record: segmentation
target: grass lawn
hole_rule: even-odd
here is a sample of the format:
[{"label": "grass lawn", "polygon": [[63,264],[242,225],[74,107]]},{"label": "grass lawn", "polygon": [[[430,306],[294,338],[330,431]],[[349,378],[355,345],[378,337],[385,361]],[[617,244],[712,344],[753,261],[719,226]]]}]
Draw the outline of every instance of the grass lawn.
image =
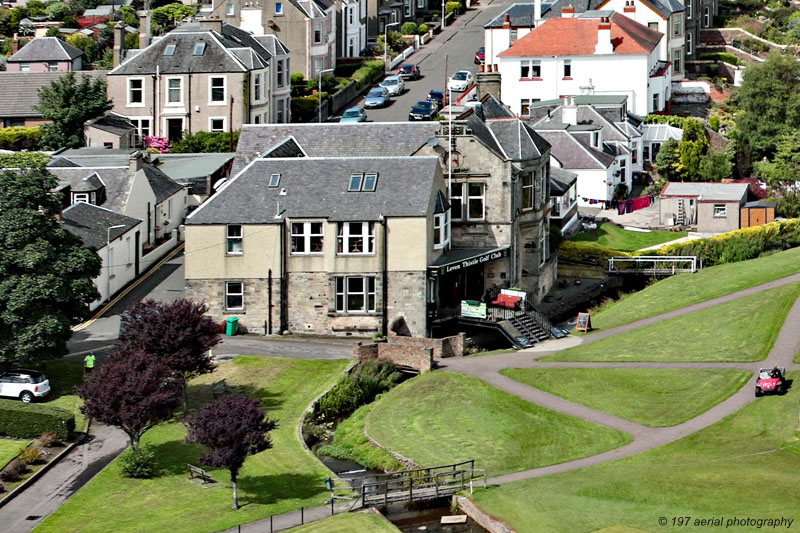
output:
[{"label": "grass lawn", "polygon": [[604,307],[592,315],[592,326],[596,329],[607,329],[683,307],[800,272],[800,247],[756,259],[706,268],[694,274],[680,274],[662,280],[641,291],[626,296],[617,302]]},{"label": "grass lawn", "polygon": [[699,415],[736,392],[752,377],[752,373],[733,369],[696,369],[600,368],[549,368],[545,369],[507,369],[500,371],[503,375],[571,401],[651,427],[660,427],[676,425]]},{"label": "grass lawn", "polygon": [[319,453],[341,459],[351,459],[369,469],[389,472],[403,470],[402,465],[388,452],[371,444],[364,434],[365,418],[375,404],[372,403],[359,408],[347,419],[338,424],[332,443],[320,449]]},{"label": "grass lawn", "polygon": [[80,411],[82,401],[74,392],[74,387],[82,384],[83,374],[83,366],[81,362],[64,359],[58,359],[46,362],[42,369],[50,382],[51,391],[42,402],[47,405],[64,409],[74,413],[76,422],[75,427],[77,431],[84,431],[86,424],[86,419]]},{"label": "grass lawn", "polygon": [[649,232],[642,232],[626,230],[612,223],[605,222],[600,224],[596,230],[579,233],[571,241],[578,242],[588,245],[593,245],[625,252],[632,252],[644,248],[685,237],[688,233],[687,231],[673,232],[656,230]]},{"label": "grass lawn", "polygon": [[[547,531],[589,532],[602,528],[619,526],[611,531],[628,531],[631,527],[649,531],[751,531],[774,530],[768,527],[719,527],[672,527],[672,517],[691,517],[693,526],[695,519],[725,518],[782,518],[793,519],[792,531],[800,524],[800,492],[794,489],[800,476],[800,440],[797,433],[797,406],[800,399],[800,387],[792,387],[785,396],[771,396],[757,399],[736,413],[703,430],[673,443],[622,459],[572,472],[523,481],[476,492],[473,499],[480,508],[506,523],[519,533]],[[658,521],[662,516],[668,519],[668,526],[661,526]],[[800,372],[790,376],[798,383]]]},{"label": "grass lawn", "polygon": [[19,440],[3,438],[0,438],[0,468],[1,470],[4,466],[18,455],[21,448],[27,447],[33,440]]},{"label": "grass lawn", "polygon": [[443,372],[433,371],[407,381],[385,394],[376,402],[367,419],[367,433],[382,445],[403,455],[423,466],[432,466],[476,459],[476,467],[489,469],[489,476],[563,462],[615,448],[630,442],[630,435],[549,410],[492,387],[474,377]]},{"label": "grass lawn", "polygon": [[220,365],[215,372],[192,381],[189,391],[193,405],[212,400],[210,384],[222,378],[252,395],[260,398],[270,417],[278,421],[278,428],[271,433],[273,448],[247,459],[239,477],[239,498],[242,508],[236,512],[230,509],[232,495],[228,470],[205,468],[218,483],[206,488],[187,479],[186,463],[196,464],[203,447],[183,443],[186,428],[179,422],[163,424],[147,432],[141,441],[155,452],[161,476],[150,480],[137,480],[120,477],[119,461],[114,461],[82,488],[36,529],[43,532],[172,531],[217,531],[305,506],[322,504],[326,496],[324,480],[330,473],[303,449],[297,437],[296,427],[306,406],[324,389],[338,380],[348,361],[303,360],[265,357],[238,357],[233,362]]},{"label": "grass lawn", "polygon": [[287,533],[348,533],[359,532],[382,533],[398,533],[400,530],[390,523],[387,519],[380,515],[373,513],[349,513],[335,516],[288,530]]},{"label": "grass lawn", "polygon": [[587,344],[568,349],[541,359],[552,361],[757,361],[764,359],[771,348],[788,312],[800,293],[800,284],[796,283],[775,288],[688,314]]}]

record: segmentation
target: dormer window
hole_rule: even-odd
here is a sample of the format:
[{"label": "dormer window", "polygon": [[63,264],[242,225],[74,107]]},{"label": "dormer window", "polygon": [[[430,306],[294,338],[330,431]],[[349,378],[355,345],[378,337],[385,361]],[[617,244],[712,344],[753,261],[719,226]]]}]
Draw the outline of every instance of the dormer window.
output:
[{"label": "dormer window", "polygon": [[169,44],[165,47],[163,55],[166,56],[173,56],[175,52],[176,48],[176,44]]},{"label": "dormer window", "polygon": [[361,186],[363,177],[363,174],[352,174],[349,183],[348,188],[348,192],[357,192],[361,190]]},{"label": "dormer window", "polygon": [[280,182],[280,176],[282,176],[278,173],[275,173],[270,176],[270,178],[268,186],[270,188],[277,188]]},{"label": "dormer window", "polygon": [[72,204],[81,202],[86,203],[91,203],[90,198],[90,193],[72,193]]},{"label": "dormer window", "polygon": [[193,53],[194,56],[202,56],[204,52],[206,46],[206,42],[201,41],[197,42],[194,46]]}]

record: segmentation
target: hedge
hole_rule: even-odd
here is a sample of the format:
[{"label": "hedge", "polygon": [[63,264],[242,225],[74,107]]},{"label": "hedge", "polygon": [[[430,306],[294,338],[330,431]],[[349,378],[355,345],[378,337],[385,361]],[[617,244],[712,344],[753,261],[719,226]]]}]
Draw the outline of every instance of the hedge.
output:
[{"label": "hedge", "polygon": [[10,153],[0,153],[0,168],[36,168],[46,166],[50,160],[50,156],[41,152],[14,152]]},{"label": "hedge", "polygon": [[39,142],[41,135],[39,127],[10,127],[6,128],[0,128],[0,149],[17,151],[24,150],[34,150],[38,149]]},{"label": "hedge", "polygon": [[703,53],[698,55],[698,60],[706,60],[721,61],[735,66],[739,64],[738,58],[734,55],[729,53],[721,52],[715,52],[711,53]]},{"label": "hedge", "polygon": [[35,438],[45,432],[54,433],[59,439],[67,440],[75,428],[75,418],[73,414],[63,409],[37,404],[27,404],[13,400],[0,400],[0,435],[18,439]]},{"label": "hedge", "polygon": [[644,124],[668,124],[674,127],[683,128],[684,118],[679,116],[669,115],[646,115],[643,119]]},{"label": "hedge", "polygon": [[557,249],[557,253],[559,260],[587,263],[598,265],[606,266],[608,262],[608,258],[615,256],[626,256],[631,254],[603,247],[565,240],[560,243]]},{"label": "hedge", "polygon": [[800,219],[790,219],[785,221],[775,222],[759,226],[741,229],[713,237],[665,246],[657,250],[657,255],[666,255],[699,256],[704,267],[753,259],[767,252],[792,248],[800,245]]},{"label": "hedge", "polygon": [[310,96],[306,96],[294,97],[290,99],[291,117],[293,122],[309,122],[317,117],[319,100],[315,94]]},{"label": "hedge", "polygon": [[385,66],[383,60],[364,61],[361,67],[353,73],[352,78],[355,83],[357,88],[360,88],[371,83],[384,75]]}]

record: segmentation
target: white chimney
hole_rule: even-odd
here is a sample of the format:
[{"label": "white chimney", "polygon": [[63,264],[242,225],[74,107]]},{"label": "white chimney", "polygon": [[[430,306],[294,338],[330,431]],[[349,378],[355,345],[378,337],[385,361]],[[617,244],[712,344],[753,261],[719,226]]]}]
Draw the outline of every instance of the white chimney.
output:
[{"label": "white chimney", "polygon": [[601,17],[598,27],[597,38],[597,42],[594,53],[596,55],[600,55],[613,54],[614,50],[611,40],[611,28],[610,19],[607,17]]},{"label": "white chimney", "polygon": [[565,97],[564,98],[564,102],[562,106],[562,119],[563,123],[571,125],[577,125],[577,106],[575,102],[574,96]]},{"label": "white chimney", "polygon": [[541,0],[534,0],[534,26],[538,27],[540,23],[541,19]]}]

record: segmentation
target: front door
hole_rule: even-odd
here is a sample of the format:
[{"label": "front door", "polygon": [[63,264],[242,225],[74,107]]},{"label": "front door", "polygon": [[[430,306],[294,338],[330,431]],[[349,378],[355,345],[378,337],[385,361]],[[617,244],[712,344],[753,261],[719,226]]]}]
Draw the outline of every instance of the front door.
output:
[{"label": "front door", "polygon": [[166,118],[167,126],[167,136],[170,141],[176,141],[182,139],[183,127],[183,118]]}]

